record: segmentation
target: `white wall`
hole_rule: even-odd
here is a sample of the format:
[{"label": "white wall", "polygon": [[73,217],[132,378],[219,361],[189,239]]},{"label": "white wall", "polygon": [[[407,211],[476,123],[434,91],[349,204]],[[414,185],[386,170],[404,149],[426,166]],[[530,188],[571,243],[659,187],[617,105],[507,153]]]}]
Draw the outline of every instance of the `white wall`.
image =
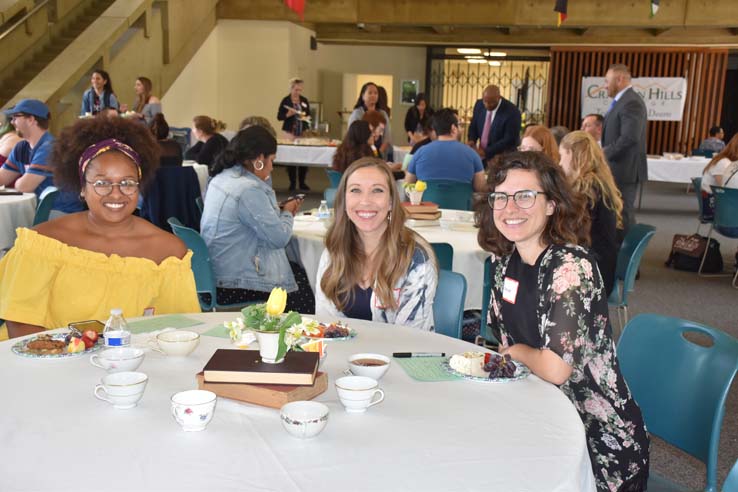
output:
[{"label": "white wall", "polygon": [[403,124],[407,106],[400,105],[401,79],[418,79],[424,87],[425,65],[425,48],[334,45],[319,44],[317,52],[309,49],[312,31],[288,22],[220,20],[208,39],[163,98],[164,112],[171,126],[190,126],[193,115],[206,114],[226,122],[229,130],[235,130],[244,116],[257,115],[267,117],[278,131],[281,126],[275,118],[280,100],[288,94],[288,80],[292,77],[299,77],[305,80],[304,96],[313,101],[322,101],[324,109],[324,117],[331,125],[331,136],[341,138],[341,121],[338,112],[344,109],[343,90],[343,74],[374,74],[392,77],[392,87],[386,87],[391,94],[393,140],[397,143],[405,143]]}]

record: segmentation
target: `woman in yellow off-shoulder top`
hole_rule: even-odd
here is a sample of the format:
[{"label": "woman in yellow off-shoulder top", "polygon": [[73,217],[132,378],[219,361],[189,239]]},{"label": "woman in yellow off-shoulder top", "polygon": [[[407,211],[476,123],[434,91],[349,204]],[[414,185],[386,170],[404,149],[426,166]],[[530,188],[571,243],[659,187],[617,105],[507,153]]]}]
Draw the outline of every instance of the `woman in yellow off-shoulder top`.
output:
[{"label": "woman in yellow off-shoulder top", "polygon": [[106,319],[111,308],[120,307],[128,317],[141,316],[146,309],[153,308],[155,314],[200,312],[191,265],[192,254],[178,238],[133,215],[139,196],[139,190],[153,177],[158,161],[158,146],[150,133],[142,125],[123,119],[96,119],[82,120],[64,130],[55,144],[51,159],[57,186],[78,192],[90,210],[64,216],[37,226],[35,230],[19,229],[15,245],[0,262],[0,319],[5,319],[9,337],[14,337],[65,326],[71,322],[92,319]]}]

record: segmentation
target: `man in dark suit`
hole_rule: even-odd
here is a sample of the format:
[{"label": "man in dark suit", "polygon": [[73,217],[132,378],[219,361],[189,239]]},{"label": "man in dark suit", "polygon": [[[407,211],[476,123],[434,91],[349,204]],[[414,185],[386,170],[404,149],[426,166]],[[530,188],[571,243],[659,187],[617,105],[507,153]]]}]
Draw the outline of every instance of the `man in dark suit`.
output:
[{"label": "man in dark suit", "polygon": [[473,116],[469,127],[468,138],[468,144],[477,150],[486,167],[489,160],[499,154],[515,150],[520,143],[521,116],[520,112],[514,104],[501,97],[498,86],[490,85],[484,90],[482,99],[476,101],[473,111]]},{"label": "man in dark suit", "polygon": [[631,75],[627,66],[620,64],[610,66],[606,74],[606,84],[608,96],[614,98],[604,120],[602,134],[602,146],[616,183],[623,197],[623,212],[624,234],[635,222],[634,205],[639,183],[643,184],[647,179],[647,167],[646,144],[647,111],[644,101],[631,87]]}]

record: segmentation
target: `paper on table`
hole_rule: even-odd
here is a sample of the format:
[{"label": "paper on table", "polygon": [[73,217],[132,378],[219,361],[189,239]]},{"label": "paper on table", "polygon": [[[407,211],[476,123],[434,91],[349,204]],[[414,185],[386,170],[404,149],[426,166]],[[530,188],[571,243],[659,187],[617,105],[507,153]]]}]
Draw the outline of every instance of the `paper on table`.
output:
[{"label": "paper on table", "polygon": [[442,367],[442,363],[447,359],[444,357],[416,357],[414,358],[394,358],[393,360],[402,367],[409,376],[418,381],[426,382],[445,381],[458,380],[462,378],[449,373]]},{"label": "paper on table", "polygon": [[181,315],[167,315],[163,316],[149,317],[137,321],[128,323],[131,331],[134,334],[146,333],[167,328],[184,328],[202,324],[201,321]]}]

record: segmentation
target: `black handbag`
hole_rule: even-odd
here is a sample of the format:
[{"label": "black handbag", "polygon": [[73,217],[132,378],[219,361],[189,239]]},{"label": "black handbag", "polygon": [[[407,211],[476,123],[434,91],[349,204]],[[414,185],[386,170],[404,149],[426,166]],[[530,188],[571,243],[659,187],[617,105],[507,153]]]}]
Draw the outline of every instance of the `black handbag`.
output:
[{"label": "black handbag", "polygon": [[720,251],[720,245],[718,241],[712,238],[708,241],[706,237],[697,234],[689,235],[676,234],[673,239],[671,252],[666,262],[666,266],[670,266],[678,270],[694,272],[698,272],[706,247],[707,253],[701,273],[718,273],[723,271],[723,260]]}]

